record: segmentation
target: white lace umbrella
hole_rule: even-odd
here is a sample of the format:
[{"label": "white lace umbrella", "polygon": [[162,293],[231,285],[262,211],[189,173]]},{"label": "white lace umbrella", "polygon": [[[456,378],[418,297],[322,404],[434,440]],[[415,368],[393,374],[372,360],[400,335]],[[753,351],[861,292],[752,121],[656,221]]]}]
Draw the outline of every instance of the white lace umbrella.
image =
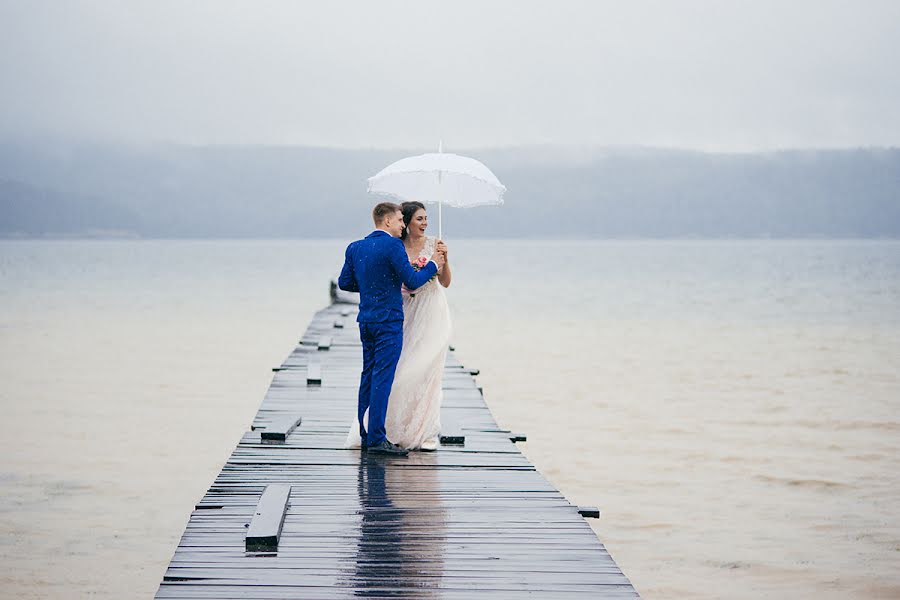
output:
[{"label": "white lace umbrella", "polygon": [[502,205],[506,188],[486,166],[475,159],[450,153],[444,153],[440,147],[438,153],[431,153],[405,158],[393,163],[368,180],[368,189],[370,193],[390,196],[401,201],[416,201],[438,204],[439,239],[442,239],[442,206],[467,207],[486,205]]}]

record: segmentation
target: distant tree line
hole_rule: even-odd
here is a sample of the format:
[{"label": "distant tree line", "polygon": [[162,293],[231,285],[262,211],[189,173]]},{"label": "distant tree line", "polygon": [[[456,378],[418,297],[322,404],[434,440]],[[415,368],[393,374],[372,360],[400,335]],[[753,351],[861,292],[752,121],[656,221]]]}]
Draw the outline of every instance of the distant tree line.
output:
[{"label": "distant tree line", "polygon": [[[900,236],[900,149],[861,149],[732,154],[712,154],[688,151],[644,149],[511,148],[470,153],[488,164],[509,189],[504,207],[444,210],[445,228],[455,237],[896,237]],[[0,144],[0,236],[131,235],[146,237],[345,238],[360,235],[370,228],[368,213],[375,200],[365,193],[365,179],[390,162],[416,151],[344,150],[297,147],[261,147],[127,146],[46,142]]]}]

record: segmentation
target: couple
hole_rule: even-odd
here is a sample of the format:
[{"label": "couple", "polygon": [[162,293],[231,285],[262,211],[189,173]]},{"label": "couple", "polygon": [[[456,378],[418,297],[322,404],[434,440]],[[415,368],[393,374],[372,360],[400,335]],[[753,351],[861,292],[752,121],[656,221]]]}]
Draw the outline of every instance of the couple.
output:
[{"label": "couple", "polygon": [[372,213],[376,231],[348,246],[338,284],[342,290],[361,293],[358,321],[363,350],[363,365],[359,389],[357,422],[352,424],[345,447],[359,447],[369,452],[405,456],[410,448],[433,452],[439,442],[443,371],[451,329],[450,313],[444,290],[452,282],[447,247],[442,241],[426,235],[427,217],[424,205],[419,202],[405,202],[401,205],[385,202],[375,206]]}]

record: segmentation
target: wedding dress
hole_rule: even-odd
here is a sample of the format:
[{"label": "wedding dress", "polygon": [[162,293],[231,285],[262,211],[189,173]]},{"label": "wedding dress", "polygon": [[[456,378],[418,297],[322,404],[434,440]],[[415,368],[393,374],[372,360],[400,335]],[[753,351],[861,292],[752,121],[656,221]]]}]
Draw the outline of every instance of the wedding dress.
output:
[{"label": "wedding dress", "polygon": [[[388,403],[385,425],[388,440],[404,448],[413,449],[421,448],[424,442],[436,439],[440,432],[440,411],[442,400],[442,379],[451,330],[451,318],[444,288],[435,277],[423,286],[412,292],[402,287],[404,317],[402,350],[398,363]],[[358,448],[361,444],[358,419],[354,418],[345,443],[346,448]],[[419,257],[429,260],[434,252],[437,239],[428,235]]]}]

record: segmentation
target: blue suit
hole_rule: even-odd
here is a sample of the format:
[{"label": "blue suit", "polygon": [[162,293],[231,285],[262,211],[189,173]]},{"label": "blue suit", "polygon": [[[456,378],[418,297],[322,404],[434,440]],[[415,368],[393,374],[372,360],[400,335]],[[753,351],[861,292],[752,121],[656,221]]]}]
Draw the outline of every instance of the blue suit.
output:
[{"label": "blue suit", "polygon": [[[376,230],[365,238],[351,243],[346,249],[345,262],[337,284],[342,290],[360,293],[360,307],[357,319],[363,348],[363,366],[359,388],[358,413],[362,443],[368,446],[377,446],[386,439],[384,423],[393,379],[402,348],[403,330],[403,314],[401,284],[412,290],[419,288],[430,280],[437,272],[437,266],[431,261],[418,272],[410,264],[403,242],[382,230]],[[369,413],[367,434],[362,418],[368,408]]]}]

